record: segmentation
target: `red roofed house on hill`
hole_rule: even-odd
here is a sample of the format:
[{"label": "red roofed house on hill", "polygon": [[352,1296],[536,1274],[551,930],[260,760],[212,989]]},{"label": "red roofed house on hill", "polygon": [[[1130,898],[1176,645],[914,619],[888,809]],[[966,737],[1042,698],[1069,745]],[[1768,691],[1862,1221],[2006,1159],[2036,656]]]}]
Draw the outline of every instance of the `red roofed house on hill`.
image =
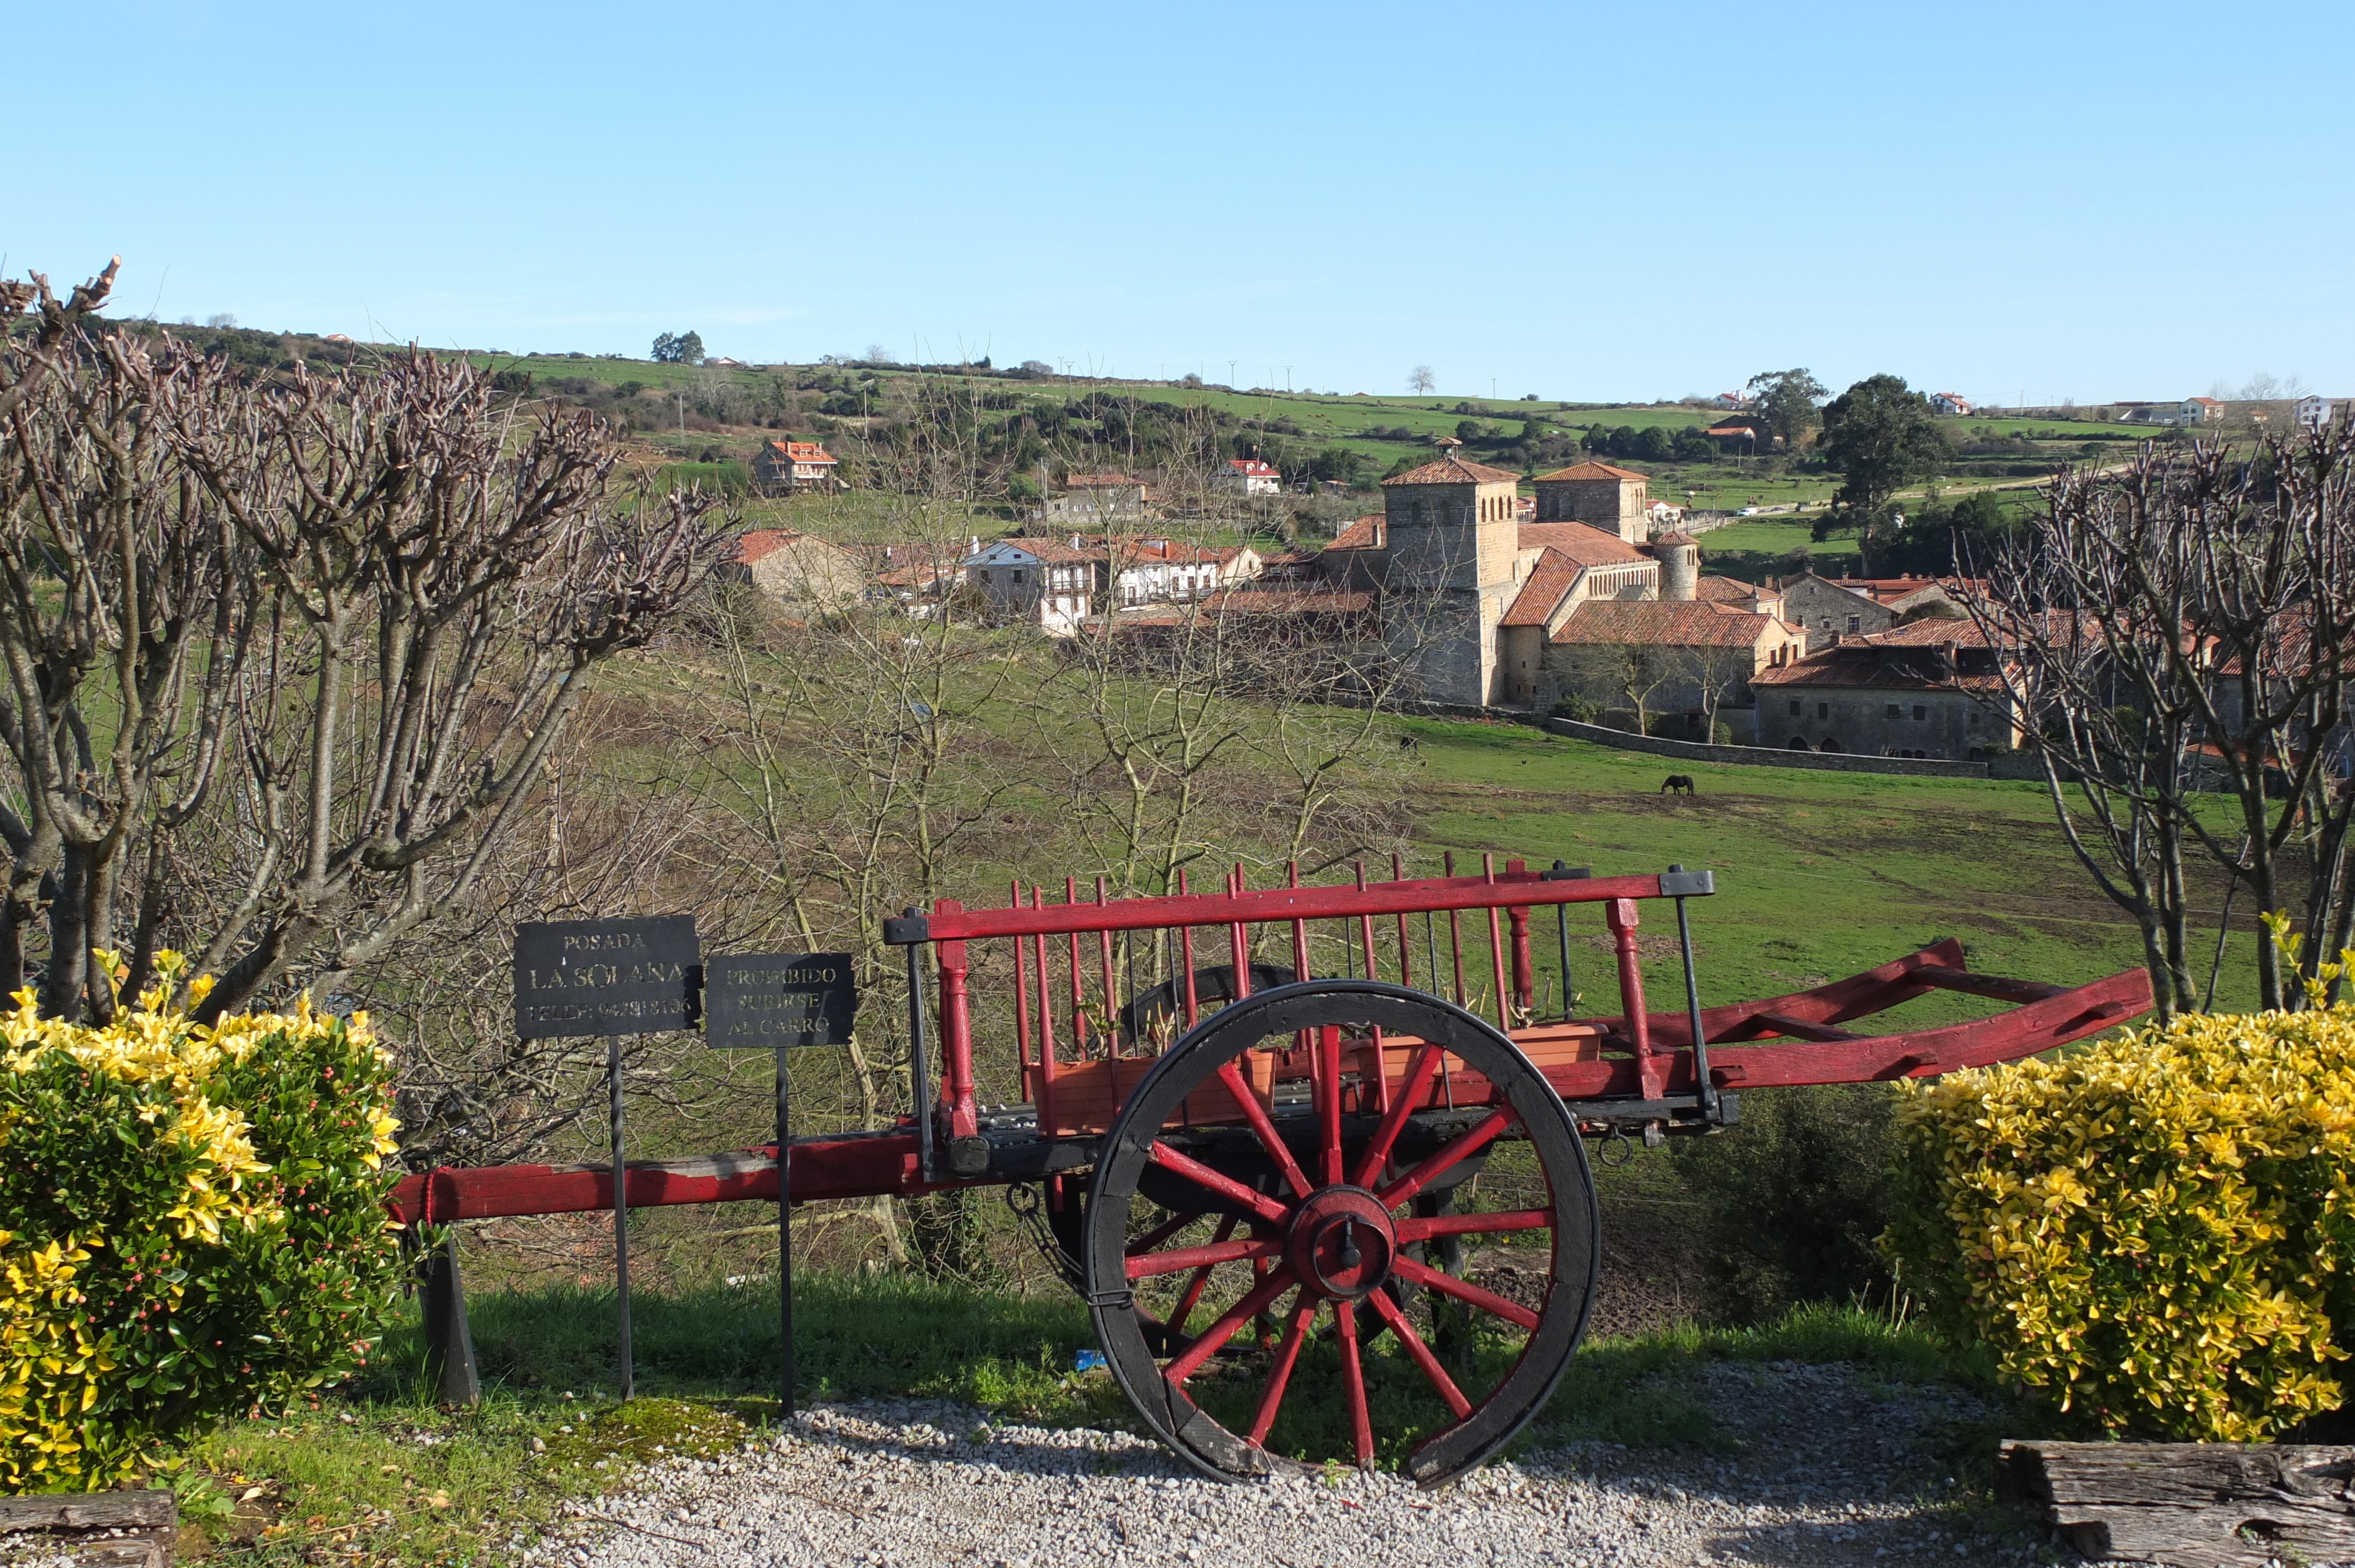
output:
[{"label": "red roofed house on hill", "polygon": [[818,442],[775,440],[765,442],[753,460],[752,475],[756,488],[764,495],[784,495],[844,489],[836,477],[837,461]]},{"label": "red roofed house on hill", "polygon": [[1211,484],[1219,490],[1240,493],[1245,495],[1277,495],[1283,492],[1282,472],[1273,465],[1256,459],[1236,459],[1230,461],[1211,475]]}]

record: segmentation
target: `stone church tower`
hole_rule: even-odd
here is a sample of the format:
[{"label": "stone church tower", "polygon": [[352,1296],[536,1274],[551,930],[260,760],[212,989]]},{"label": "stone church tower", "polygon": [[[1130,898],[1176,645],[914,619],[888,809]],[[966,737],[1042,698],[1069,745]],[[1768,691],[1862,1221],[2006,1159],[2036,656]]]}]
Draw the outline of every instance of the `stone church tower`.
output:
[{"label": "stone church tower", "polygon": [[1383,599],[1387,635],[1395,650],[1419,665],[1421,694],[1436,702],[1486,705],[1503,700],[1498,627],[1519,586],[1515,576],[1519,528],[1516,516],[1517,474],[1462,459],[1451,449],[1439,460],[1384,481],[1387,582]]},{"label": "stone church tower", "polygon": [[1539,476],[1535,481],[1537,522],[1577,521],[1620,537],[1625,543],[1639,546],[1647,541],[1650,531],[1646,476],[1592,460]]}]

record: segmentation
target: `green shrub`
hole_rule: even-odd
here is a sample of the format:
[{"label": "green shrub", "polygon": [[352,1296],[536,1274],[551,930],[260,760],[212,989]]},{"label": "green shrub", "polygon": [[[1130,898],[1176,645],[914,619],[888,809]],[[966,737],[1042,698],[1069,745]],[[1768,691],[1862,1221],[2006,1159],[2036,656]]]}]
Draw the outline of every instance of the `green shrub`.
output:
[{"label": "green shrub", "polygon": [[180,964],[171,957],[165,983],[104,1029],[39,1018],[27,991],[0,1024],[0,1491],[101,1489],[215,1420],[337,1379],[365,1361],[401,1277],[399,1245],[383,1207],[391,1181],[390,1064],[358,1015],[349,1022],[310,1012],[232,1016],[208,1029],[164,1001]]},{"label": "green shrub", "polygon": [[1602,723],[1604,716],[1604,710],[1600,704],[1587,697],[1574,694],[1562,697],[1554,705],[1553,715],[1573,722],[1592,725]]},{"label": "green shrub", "polygon": [[2341,1403],[2342,1340],[2355,1319],[2355,1006],[2237,1016],[2190,1015],[2066,1056],[1949,1075],[1912,1088],[1900,1113],[1899,1212],[1886,1242],[1901,1278],[1950,1332],[1988,1343],[2008,1377],[2111,1429],[2202,1440],[2254,1441]]},{"label": "green shrub", "polygon": [[1893,1095],[1886,1084],[1780,1087],[1742,1096],[1741,1124],[1718,1136],[1680,1141],[1672,1149],[1680,1184],[1689,1197],[1703,1251],[1712,1314],[1722,1321],[1744,1325],[1767,1321],[1810,1301],[1845,1303],[1886,1297],[1889,1273],[1875,1246],[1891,1216],[1888,1176],[1893,1154]]}]

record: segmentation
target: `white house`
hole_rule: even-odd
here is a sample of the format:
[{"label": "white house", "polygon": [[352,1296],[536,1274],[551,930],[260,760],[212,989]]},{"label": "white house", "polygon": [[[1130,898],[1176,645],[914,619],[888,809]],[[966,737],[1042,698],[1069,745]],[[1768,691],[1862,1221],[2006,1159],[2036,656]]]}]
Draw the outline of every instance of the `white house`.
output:
[{"label": "white house", "polygon": [[1934,411],[1943,415],[1961,417],[1972,414],[1975,408],[1970,401],[1960,395],[1948,392],[1928,394],[1928,400]]},{"label": "white house", "polygon": [[1247,495],[1276,495],[1282,493],[1282,477],[1279,470],[1273,465],[1256,459],[1236,459],[1230,461],[1212,476],[1212,483],[1222,490],[1233,491]]},{"label": "white house", "polygon": [[2347,421],[2355,412],[2355,398],[2324,397],[2310,395],[2298,399],[2294,407],[2296,423],[2302,429],[2318,432],[2333,423]]},{"label": "white house", "polygon": [[1104,558],[1102,549],[1088,550],[1075,535],[1069,542],[1027,537],[998,540],[980,549],[964,563],[965,578],[1002,615],[1036,623],[1050,635],[1069,636],[1092,612]]},{"label": "white house", "polygon": [[2225,414],[2225,405],[2218,399],[2205,397],[2195,397],[2184,400],[2180,406],[2179,423],[2185,425],[2194,425],[2220,422]]},{"label": "white house", "polygon": [[1157,603],[1198,601],[1259,575],[1265,564],[1250,546],[1222,549],[1205,548],[1162,537],[1090,542],[1101,548],[1111,569],[1112,609],[1125,609]]}]

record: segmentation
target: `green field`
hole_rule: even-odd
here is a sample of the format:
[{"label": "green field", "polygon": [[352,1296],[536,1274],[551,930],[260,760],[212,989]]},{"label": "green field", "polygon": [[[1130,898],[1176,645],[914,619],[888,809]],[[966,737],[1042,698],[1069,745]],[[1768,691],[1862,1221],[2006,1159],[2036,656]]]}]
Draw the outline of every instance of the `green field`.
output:
[{"label": "green field", "polygon": [[[2069,855],[2042,785],[1690,763],[1550,736],[1523,726],[1404,720],[1421,738],[1425,774],[1413,791],[1417,837],[1434,850],[1497,851],[1544,864],[1558,857],[1604,874],[1656,872],[1674,862],[1715,872],[1721,892],[1693,913],[1702,997],[1707,1005],[1794,991],[1870,968],[1948,935],[1963,939],[1973,969],[2071,985],[2140,965],[2139,936]],[[2229,945],[2219,1006],[2254,1004],[2254,920],[2242,916]],[[1984,1003],[1943,994],[1909,1004],[1889,1018],[1946,1022],[1981,1013]],[[1648,973],[1656,1006],[1680,1005],[1675,966],[1662,962]],[[1669,771],[1691,774],[1699,793],[1688,800],[1657,793]],[[2193,936],[2202,983],[2216,931],[2211,923]],[[1608,973],[1590,965],[1575,982],[1592,997]],[[2221,883],[2202,874],[2208,908],[2221,898]]]}]

